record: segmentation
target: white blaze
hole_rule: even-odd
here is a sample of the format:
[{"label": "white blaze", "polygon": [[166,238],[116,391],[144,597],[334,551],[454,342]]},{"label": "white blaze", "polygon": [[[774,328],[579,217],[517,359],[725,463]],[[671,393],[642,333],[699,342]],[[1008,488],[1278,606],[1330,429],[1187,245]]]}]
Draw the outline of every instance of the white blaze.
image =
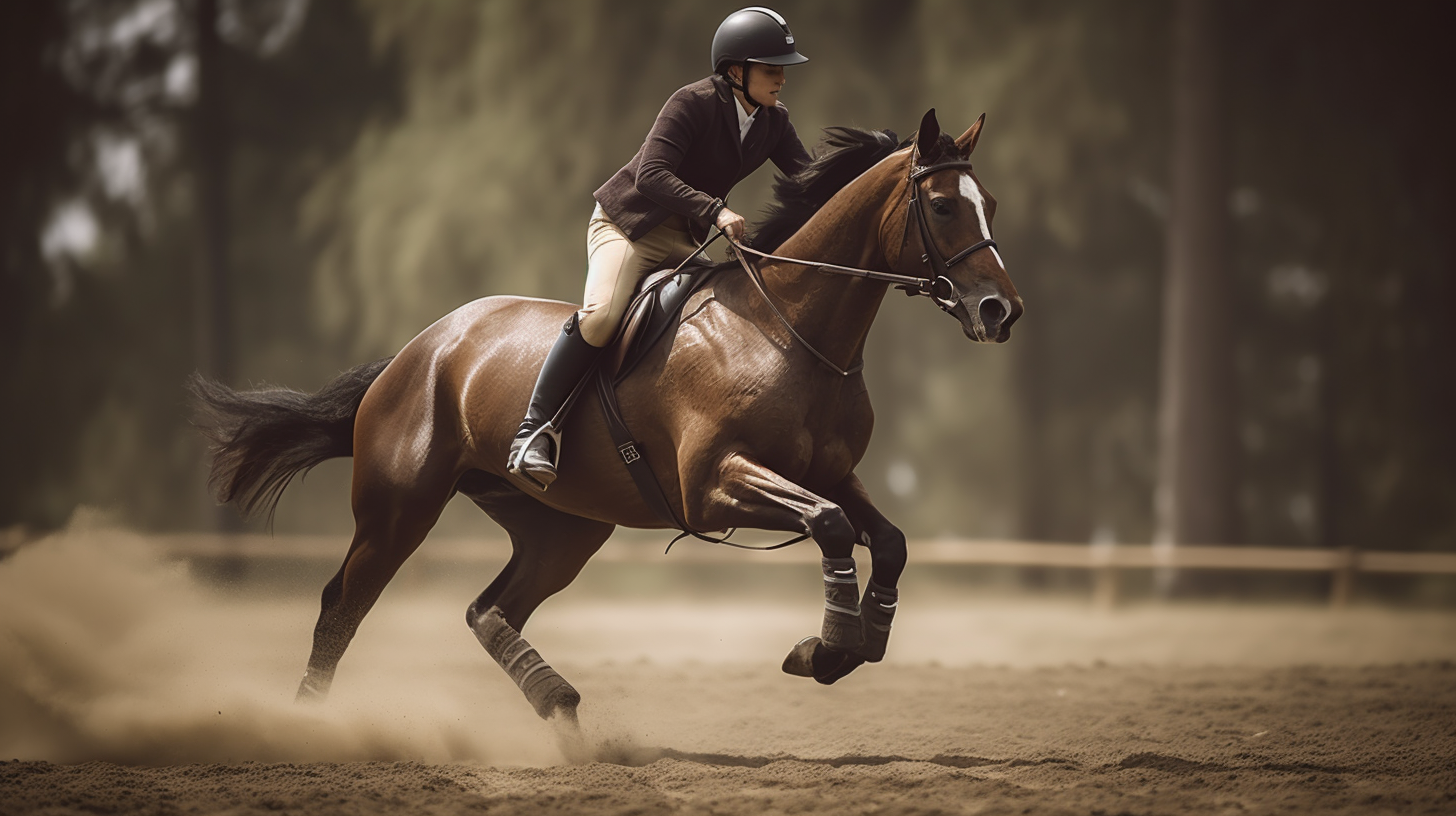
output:
[{"label": "white blaze", "polygon": [[[972,205],[977,216],[982,236],[988,240],[992,237],[985,211],[985,201],[978,185],[969,172],[961,174],[959,181],[959,191]],[[1005,269],[1004,263],[993,246],[991,249],[1001,267]]]},{"label": "white blaze", "polygon": [[977,216],[982,236],[989,239],[991,235],[985,212],[984,199],[976,182],[968,172],[960,175],[959,190],[962,196],[971,202]]}]

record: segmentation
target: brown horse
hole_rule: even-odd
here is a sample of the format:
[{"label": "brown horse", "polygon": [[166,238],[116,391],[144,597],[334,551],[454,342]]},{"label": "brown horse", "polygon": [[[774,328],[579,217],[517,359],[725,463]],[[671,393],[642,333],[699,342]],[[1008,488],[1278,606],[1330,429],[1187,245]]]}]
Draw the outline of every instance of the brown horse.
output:
[{"label": "brown horse", "polygon": [[[828,683],[884,653],[907,553],[904,535],[876,509],[854,471],[870,440],[874,416],[858,364],[872,323],[890,282],[914,280],[977,341],[1004,342],[1023,307],[990,238],[995,203],[969,167],[984,115],[957,140],[942,134],[932,109],[908,144],[897,149],[893,135],[840,129],[842,150],[822,151],[808,171],[778,188],[807,190],[837,174],[841,188],[776,249],[776,256],[811,260],[802,264],[765,256],[760,287],[749,274],[720,273],[685,303],[679,327],[656,344],[618,388],[619,404],[677,518],[695,531],[753,528],[810,535],[824,557],[826,607],[822,633],[795,646],[783,668]],[[329,457],[354,456],[352,500],[356,529],[342,567],[326,587],[299,699],[322,699],[357,627],[401,565],[417,549],[456,492],[470,498],[509,533],[514,552],[505,569],[467,609],[466,622],[543,717],[574,716],[580,697],[519,634],[537,605],[569,584],[617,526],[665,528],[630,480],[596,402],[584,399],[567,419],[559,479],[542,494],[506,474],[507,450],[543,359],[572,304],[514,297],[489,297],[464,305],[419,334],[392,358],[357,367],[312,395],[281,389],[239,393],[194,376],[202,427],[215,444],[211,484],[220,501],[270,511],[292,476]],[[873,570],[862,602],[852,556],[856,542],[868,547]],[[780,201],[779,227],[794,207]]]}]

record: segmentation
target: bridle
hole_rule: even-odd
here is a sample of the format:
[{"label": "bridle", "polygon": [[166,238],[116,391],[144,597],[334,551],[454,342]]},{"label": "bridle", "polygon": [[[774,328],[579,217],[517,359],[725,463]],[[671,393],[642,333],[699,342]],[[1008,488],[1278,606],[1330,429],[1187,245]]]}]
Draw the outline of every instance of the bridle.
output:
[{"label": "bridle", "polygon": [[[950,268],[982,249],[997,247],[997,243],[989,237],[962,249],[948,259],[941,254],[930,231],[919,184],[921,179],[944,170],[972,168],[970,161],[953,161],[926,166],[913,166],[906,179],[910,190],[902,248],[908,243],[909,222],[912,218],[916,221],[924,249],[921,260],[928,268],[928,274],[922,276],[906,275],[785,257],[759,251],[734,240],[719,229],[716,234],[723,235],[736,250],[739,261],[771,310],[794,338],[826,366],[842,376],[848,376],[863,370],[863,360],[847,369],[841,368],[827,358],[800,335],[773,303],[754,264],[748,262],[747,253],[762,259],[801,265],[823,272],[886,282],[912,296],[927,296],[944,311],[954,316],[954,307],[964,304],[965,297],[949,276]],[[716,235],[700,247],[700,252]]]},{"label": "bridle", "polygon": [[[948,275],[950,268],[981,249],[997,247],[997,243],[989,237],[963,249],[948,259],[941,254],[930,232],[918,181],[922,178],[947,169],[971,169],[972,163],[968,161],[955,161],[934,165],[917,167],[909,173],[910,197],[907,219],[913,216],[918,226],[925,252],[922,256],[922,263],[929,267],[934,277],[918,278],[921,287],[913,291],[906,290],[910,295],[920,294],[929,297],[945,312],[952,313],[955,306],[963,303],[965,297]],[[902,248],[907,241],[902,238]],[[905,229],[908,234],[908,221]]]}]

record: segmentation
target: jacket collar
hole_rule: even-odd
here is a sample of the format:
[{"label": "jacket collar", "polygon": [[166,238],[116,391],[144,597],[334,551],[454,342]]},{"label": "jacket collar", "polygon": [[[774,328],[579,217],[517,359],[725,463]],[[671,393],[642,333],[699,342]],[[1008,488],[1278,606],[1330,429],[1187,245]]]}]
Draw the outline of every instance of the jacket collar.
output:
[{"label": "jacket collar", "polygon": [[720,100],[724,102],[731,102],[736,103],[736,99],[733,94],[731,88],[725,80],[719,75],[715,73],[709,77]]},{"label": "jacket collar", "polygon": [[719,107],[724,120],[724,126],[729,130],[740,160],[743,156],[743,145],[744,139],[740,138],[740,126],[737,109],[741,108],[731,88],[720,75],[715,74],[710,77],[720,101]]}]

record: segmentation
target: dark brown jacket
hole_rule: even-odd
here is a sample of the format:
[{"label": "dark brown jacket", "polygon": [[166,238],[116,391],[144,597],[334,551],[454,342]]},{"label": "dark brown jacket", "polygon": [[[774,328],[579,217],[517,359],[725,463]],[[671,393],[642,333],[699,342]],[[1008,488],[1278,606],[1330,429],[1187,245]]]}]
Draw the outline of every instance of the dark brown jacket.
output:
[{"label": "dark brown jacket", "polygon": [[715,75],[681,88],[671,96],[659,114],[644,143],[632,160],[593,194],[607,216],[635,242],[676,213],[687,218],[698,241],[705,236],[723,205],[723,200],[735,184],[770,159],[784,174],[796,174],[811,160],[782,106],[760,108],[748,133],[740,145],[736,99],[725,81]]}]

